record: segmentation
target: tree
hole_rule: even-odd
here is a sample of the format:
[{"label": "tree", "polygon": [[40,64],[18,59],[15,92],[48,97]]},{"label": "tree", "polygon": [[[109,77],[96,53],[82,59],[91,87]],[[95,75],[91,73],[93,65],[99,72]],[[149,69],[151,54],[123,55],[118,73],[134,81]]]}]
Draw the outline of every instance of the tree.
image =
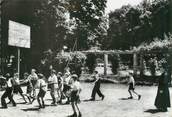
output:
[{"label": "tree", "polygon": [[[134,27],[130,21],[133,19],[132,17],[135,12],[130,11],[132,10],[135,11],[131,8],[133,7],[129,5],[128,6],[124,6],[120,9],[115,10],[115,11],[110,13],[109,16],[109,21],[108,38],[108,43],[106,48],[109,49],[125,49],[130,48],[130,45],[133,45],[131,36],[129,32],[130,30],[131,32],[131,28]],[[129,18],[129,12],[133,12],[132,13]],[[134,19],[133,23],[135,21]]]},{"label": "tree", "polygon": [[119,73],[118,72],[119,64],[120,60],[118,55],[110,55],[109,58],[112,63],[112,72],[115,74]]},{"label": "tree", "polygon": [[170,1],[168,0],[161,0],[157,1],[153,1],[152,3],[146,2],[141,3],[137,6],[132,6],[128,5],[114,11],[109,14],[109,20],[108,39],[108,43],[106,48],[113,49],[129,49],[134,46],[139,46],[141,43],[146,42],[151,42],[156,37],[161,38],[159,39],[164,39],[164,34],[168,35],[170,31],[170,26],[167,24],[171,24],[170,17],[171,8],[170,7]]},{"label": "tree", "polygon": [[32,67],[37,67],[40,62],[40,61],[43,51],[50,49],[54,51],[58,51],[62,49],[67,30],[68,30],[66,23],[66,18],[64,14],[67,12],[64,6],[64,3],[60,0],[10,0],[10,2],[6,2],[8,3],[2,5],[2,30],[3,30],[2,34],[4,41],[3,41],[6,46],[5,48],[6,48],[4,53],[16,55],[15,53],[17,53],[13,47],[8,47],[7,43],[8,35],[8,21],[11,20],[24,24],[29,25],[31,28],[31,49],[21,49],[22,51],[22,57],[25,62],[25,63],[29,68]]},{"label": "tree", "polygon": [[35,15],[37,21],[38,21],[35,27],[40,27],[36,29],[39,30],[37,31],[44,30],[46,36],[44,43],[45,47],[48,49],[57,50],[55,51],[62,49],[64,41],[68,28],[66,24],[66,18],[64,14],[67,12],[64,6],[64,3],[60,0],[40,0],[39,8],[38,6],[36,10],[35,8],[34,16]]},{"label": "tree", "polygon": [[73,36],[77,41],[78,49],[85,50],[91,48],[89,47],[95,44],[95,38],[97,34],[97,28],[99,27],[102,20],[102,16],[104,15],[104,11],[106,6],[106,0],[68,0],[68,4],[66,4],[66,8],[68,9],[70,15],[70,19],[74,19],[75,21],[75,27],[76,27],[73,31]]},{"label": "tree", "polygon": [[84,54],[80,52],[69,52],[59,53],[53,52],[50,50],[44,52],[44,58],[43,56],[42,61],[39,68],[40,71],[44,71],[46,72],[42,72],[47,76],[46,73],[47,75],[49,71],[49,67],[52,66],[53,68],[54,69],[59,72],[64,72],[65,68],[69,67],[72,71],[70,72],[75,72],[79,77],[81,73],[81,69],[84,65],[86,58],[85,54]]},{"label": "tree", "polygon": [[88,66],[89,72],[92,73],[93,73],[94,70],[96,66],[96,55],[94,54],[88,54],[87,57],[86,62],[86,66]]}]

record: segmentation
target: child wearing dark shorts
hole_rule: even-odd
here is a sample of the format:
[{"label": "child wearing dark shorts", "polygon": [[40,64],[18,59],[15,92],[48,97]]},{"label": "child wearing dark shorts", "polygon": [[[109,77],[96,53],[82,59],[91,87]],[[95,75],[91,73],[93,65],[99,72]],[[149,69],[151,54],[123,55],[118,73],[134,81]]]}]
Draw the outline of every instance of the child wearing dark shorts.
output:
[{"label": "child wearing dark shorts", "polygon": [[44,78],[43,74],[38,74],[39,79],[38,82],[37,87],[38,85],[39,91],[39,92],[37,96],[37,100],[39,105],[39,108],[45,108],[44,98],[47,90],[47,85],[44,79],[45,77]]},{"label": "child wearing dark shorts", "polygon": [[28,73],[24,73],[24,79],[23,83],[26,84],[27,88],[26,89],[26,95],[28,99],[30,104],[32,103],[31,99],[32,97],[31,92],[32,94],[33,88],[30,77],[27,77],[30,75]]},{"label": "child wearing dark shorts", "polygon": [[138,96],[138,100],[140,100],[141,96],[142,95],[140,95],[136,92],[135,91],[135,81],[131,72],[129,72],[129,74],[128,79],[129,77],[128,81],[129,79],[128,83],[129,87],[128,86],[128,91],[130,95],[131,96],[127,98],[129,99],[133,99],[132,92]]},{"label": "child wearing dark shorts", "polygon": [[13,93],[17,94],[20,93],[18,94],[23,94],[23,92],[20,86],[21,85],[14,85],[14,89]]},{"label": "child wearing dark shorts", "polygon": [[78,94],[77,96],[78,91],[72,91],[71,94],[71,102],[75,102],[79,103],[80,102],[80,98]]},{"label": "child wearing dark shorts", "polygon": [[22,97],[26,104],[27,102],[23,94],[23,90],[21,88],[19,78],[19,73],[15,73],[14,76],[13,81],[12,79],[13,84],[13,88],[14,88],[13,92],[14,94],[18,94],[19,93]]},{"label": "child wearing dark shorts", "polygon": [[73,76],[72,74],[72,78],[73,82],[71,86],[71,102],[72,108],[74,113],[68,117],[77,117],[77,113],[76,108],[78,111],[78,117],[81,117],[82,116],[79,108],[77,104],[79,101],[80,103],[80,100],[79,95],[81,91],[81,87],[79,81],[78,82],[78,77],[75,73]]},{"label": "child wearing dark shorts", "polygon": [[134,84],[133,83],[129,83],[129,90],[134,90],[135,88],[134,89]]},{"label": "child wearing dark shorts", "polygon": [[8,96],[8,98],[10,101],[11,103],[12,101],[13,106],[16,106],[16,103],[13,98],[12,93],[13,89],[12,84],[12,79],[9,73],[7,73],[5,80],[5,85],[4,83],[5,91],[2,95],[1,98],[1,102],[2,108],[8,108],[7,105],[6,100],[5,100]]}]

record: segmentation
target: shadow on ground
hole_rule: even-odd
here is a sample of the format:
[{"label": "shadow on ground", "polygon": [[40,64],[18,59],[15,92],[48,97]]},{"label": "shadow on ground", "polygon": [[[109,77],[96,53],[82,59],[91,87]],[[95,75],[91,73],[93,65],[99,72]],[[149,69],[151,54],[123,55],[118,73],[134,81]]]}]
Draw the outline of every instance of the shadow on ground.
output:
[{"label": "shadow on ground", "polygon": [[[39,111],[40,109],[38,105],[37,106],[30,108],[22,109],[20,110],[27,111]],[[58,106],[56,105],[45,105],[45,107],[52,106]]]},{"label": "shadow on ground", "polygon": [[22,109],[20,110],[27,111],[37,111],[41,110],[37,107],[33,107],[35,108],[30,108]]},{"label": "shadow on ground", "polygon": [[145,111],[143,111],[149,113],[154,114],[162,112],[161,110],[157,109],[149,109]]},{"label": "shadow on ground", "polygon": [[0,107],[0,109],[6,109],[8,108]]},{"label": "shadow on ground", "polygon": [[15,103],[18,104],[26,104],[28,102],[17,102],[19,103]]},{"label": "shadow on ground", "polygon": [[134,99],[126,98],[119,98],[119,100],[137,100],[139,99],[135,99],[133,98]]},{"label": "shadow on ground", "polygon": [[86,99],[81,101],[85,102],[89,102],[90,100],[90,102],[99,101],[103,101],[101,100],[94,100]]}]

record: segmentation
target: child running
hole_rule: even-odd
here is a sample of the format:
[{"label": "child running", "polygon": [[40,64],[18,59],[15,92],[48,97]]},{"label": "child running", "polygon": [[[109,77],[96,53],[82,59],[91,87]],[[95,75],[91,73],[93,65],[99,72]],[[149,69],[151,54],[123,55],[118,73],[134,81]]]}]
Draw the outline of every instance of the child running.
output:
[{"label": "child running", "polygon": [[62,103],[62,99],[64,95],[63,92],[63,82],[62,73],[60,72],[59,71],[57,75],[58,83],[58,87],[59,85],[58,89],[59,101],[57,101],[61,104]]},{"label": "child running", "polygon": [[45,108],[44,97],[46,93],[47,89],[47,85],[44,79],[46,78],[42,75],[44,74],[38,74],[38,79],[39,77],[37,85],[38,89],[39,87],[39,92],[37,96],[37,100],[39,105],[39,108]]},{"label": "child running", "polygon": [[65,104],[70,104],[70,93],[72,92],[70,92],[71,78],[70,72],[66,72],[68,73],[65,73],[64,78],[63,82],[64,80],[63,89],[63,94],[64,92],[66,99],[67,97],[67,100]]},{"label": "child running", "polygon": [[23,91],[20,85],[19,74],[20,73],[14,73],[13,81],[12,79],[14,89],[13,93],[16,94],[18,94],[19,93],[25,102],[26,104],[27,102],[23,94]]},{"label": "child running", "polygon": [[30,75],[27,73],[28,72],[24,73],[24,79],[23,83],[26,83],[27,87],[26,91],[26,95],[28,99],[30,104],[32,103],[31,99],[32,97],[31,92],[32,94],[33,87],[30,77],[27,77]]},{"label": "child running", "polygon": [[98,71],[94,71],[94,75],[93,78],[95,79],[94,84],[94,88],[93,88],[90,101],[95,101],[96,92],[99,96],[100,97],[102,98],[103,101],[105,96],[101,91],[100,89],[101,81],[101,80],[99,76]]},{"label": "child running", "polygon": [[52,69],[51,74],[48,79],[48,83],[50,87],[50,94],[53,100],[54,101],[50,104],[54,105],[57,105],[57,94],[58,84],[58,80],[56,75],[56,71],[54,69],[53,71]]},{"label": "child running", "polygon": [[74,113],[68,117],[77,117],[77,113],[76,108],[78,111],[78,117],[81,117],[82,116],[79,108],[77,104],[79,101],[80,103],[79,93],[80,95],[81,89],[80,82],[78,81],[78,77],[76,74],[72,75],[72,78],[73,82],[72,80],[71,91],[71,105]]},{"label": "child running", "polygon": [[129,77],[128,82],[129,86],[128,91],[130,95],[131,96],[127,98],[129,99],[133,99],[132,92],[138,96],[138,100],[140,100],[141,96],[140,94],[139,96],[139,94],[135,92],[135,81],[133,77],[133,73],[129,72],[129,74],[128,79]]},{"label": "child running", "polygon": [[16,106],[16,103],[13,98],[12,93],[13,89],[12,84],[12,79],[9,73],[7,73],[6,76],[5,88],[5,92],[3,94],[1,98],[1,102],[2,108],[8,108],[7,105],[6,100],[5,100],[8,96],[8,98],[10,101],[11,103],[12,101],[12,105],[15,106]]},{"label": "child running", "polygon": [[32,80],[31,81],[33,88],[32,89],[33,93],[32,98],[33,98],[32,103],[35,99],[36,95],[36,88],[35,88],[37,83],[38,77],[36,73],[36,71],[37,70],[33,69],[32,68],[31,73],[28,77],[28,78]]}]

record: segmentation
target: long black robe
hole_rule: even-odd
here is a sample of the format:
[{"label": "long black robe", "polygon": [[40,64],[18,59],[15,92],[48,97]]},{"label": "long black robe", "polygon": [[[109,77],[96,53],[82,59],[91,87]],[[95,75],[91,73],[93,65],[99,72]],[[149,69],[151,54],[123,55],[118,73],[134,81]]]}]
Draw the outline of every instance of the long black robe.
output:
[{"label": "long black robe", "polygon": [[159,78],[159,81],[157,95],[155,101],[155,106],[160,109],[167,109],[167,107],[171,107],[170,101],[170,97],[168,83],[170,77],[171,79],[171,76],[169,76],[167,71],[166,71],[161,75],[163,76]]}]

